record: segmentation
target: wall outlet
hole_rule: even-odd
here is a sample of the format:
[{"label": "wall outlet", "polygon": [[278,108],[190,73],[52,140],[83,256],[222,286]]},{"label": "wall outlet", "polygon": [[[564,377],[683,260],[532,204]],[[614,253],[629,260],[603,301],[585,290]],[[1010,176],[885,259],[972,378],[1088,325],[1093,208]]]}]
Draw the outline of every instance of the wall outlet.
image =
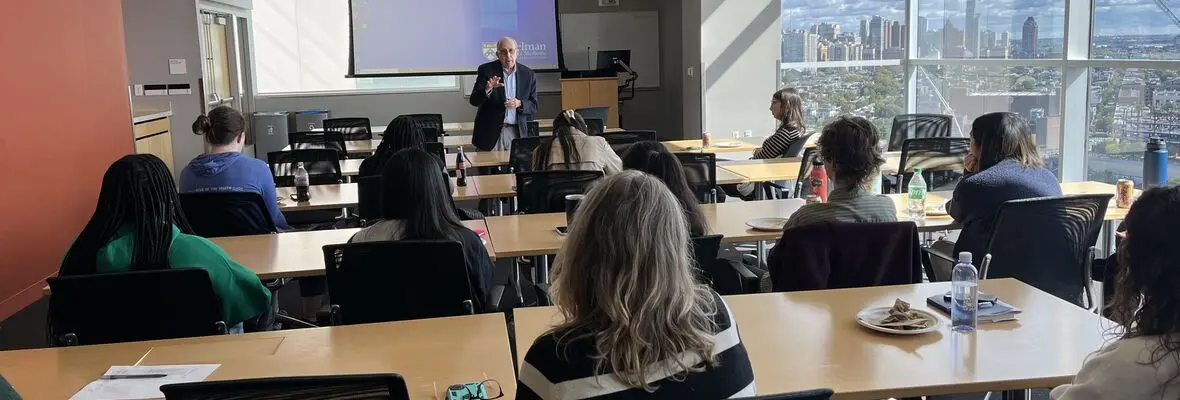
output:
[{"label": "wall outlet", "polygon": [[620,5],[620,0],[598,0],[598,3],[600,7],[616,7]]},{"label": "wall outlet", "polygon": [[744,137],[749,138],[751,138],[753,135],[753,131],[748,129],[744,131]]}]

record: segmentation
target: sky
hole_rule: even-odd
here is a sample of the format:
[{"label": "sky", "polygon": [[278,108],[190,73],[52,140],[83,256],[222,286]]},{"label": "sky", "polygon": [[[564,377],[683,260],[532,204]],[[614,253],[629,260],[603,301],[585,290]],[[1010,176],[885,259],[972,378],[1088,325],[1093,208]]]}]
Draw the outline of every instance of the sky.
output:
[{"label": "sky", "polygon": [[[843,32],[859,32],[859,20],[878,15],[893,20],[902,20],[904,15],[904,0],[783,0],[783,24],[787,29],[806,28],[813,24],[824,22],[839,22]],[[990,29],[997,32],[1011,31],[1013,39],[1019,38],[1023,23],[1031,15],[1038,21],[1040,38],[1061,38],[1064,32],[1064,0],[977,0],[977,11],[981,16],[981,29]],[[1097,0],[1094,14],[1096,36],[1147,34],[1163,34],[1180,35],[1180,30],[1152,0]],[[966,0],[918,0],[918,14],[930,19],[931,30],[942,26],[943,19],[949,18],[952,24],[961,29],[965,27],[965,14]],[[1180,0],[1163,0],[1174,12],[1180,15]]]}]

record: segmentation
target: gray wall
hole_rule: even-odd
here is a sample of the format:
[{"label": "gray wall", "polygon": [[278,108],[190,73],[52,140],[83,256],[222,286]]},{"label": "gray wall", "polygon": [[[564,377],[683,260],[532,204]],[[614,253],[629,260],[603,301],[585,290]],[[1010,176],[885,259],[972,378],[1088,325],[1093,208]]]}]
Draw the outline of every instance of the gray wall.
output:
[{"label": "gray wall", "polygon": [[[684,69],[682,58],[682,47],[695,47],[699,56],[699,30],[695,22],[684,28],[680,2],[668,0],[624,0],[619,7],[598,7],[595,0],[559,0],[560,13],[571,13],[645,11],[659,11],[661,27],[661,84],[659,88],[637,90],[635,99],[626,103],[623,109],[625,127],[631,129],[655,129],[664,138],[682,138],[685,124],[680,116],[685,105],[682,99]],[[465,87],[458,91],[381,94],[282,96],[257,96],[255,102],[256,111],[290,111],[314,108],[329,108],[335,116],[369,116],[375,125],[383,125],[398,115],[412,113],[441,113],[446,122],[463,122],[474,120],[475,109],[469,105],[465,96],[471,89]],[[559,93],[540,93],[539,118],[550,118],[560,111],[561,102]],[[696,41],[692,44],[682,41],[683,31],[696,31]],[[699,0],[688,0],[687,4]]]},{"label": "gray wall", "polygon": [[[700,31],[709,40],[698,41],[704,72],[704,113],[705,129],[713,133],[715,137],[727,137],[734,130],[752,130],[756,137],[771,135],[776,126],[769,110],[769,100],[777,86],[777,76],[780,45],[781,0],[701,0]],[[691,98],[687,92],[685,98]]]},{"label": "gray wall", "polygon": [[[201,112],[203,106],[197,88],[202,75],[198,20],[195,0],[123,0],[124,29],[130,84],[189,83],[193,89],[193,94],[141,97],[132,97],[134,107],[146,106],[151,107],[171,103],[172,113],[171,126],[173,146],[174,171],[178,171],[193,158],[203,152],[202,138],[191,133],[191,124]],[[187,75],[169,75],[169,58],[183,58],[187,60]]]}]

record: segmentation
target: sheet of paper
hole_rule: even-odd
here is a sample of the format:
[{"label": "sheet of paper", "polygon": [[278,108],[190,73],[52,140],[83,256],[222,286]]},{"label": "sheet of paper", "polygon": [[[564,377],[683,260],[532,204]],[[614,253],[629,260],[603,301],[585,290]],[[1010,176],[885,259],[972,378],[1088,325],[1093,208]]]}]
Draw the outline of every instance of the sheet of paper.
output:
[{"label": "sheet of paper", "polygon": [[187,63],[186,59],[169,59],[169,66],[170,74],[175,75],[182,75],[187,73]]},{"label": "sheet of paper", "polygon": [[72,396],[70,400],[97,400],[148,399],[163,398],[163,394],[158,388],[163,385],[178,383],[199,382],[205,380],[221,364],[195,364],[189,365],[129,366],[112,366],[102,376],[121,375],[134,375],[165,374],[165,377],[157,378],[113,379],[97,379],[86,386]]}]

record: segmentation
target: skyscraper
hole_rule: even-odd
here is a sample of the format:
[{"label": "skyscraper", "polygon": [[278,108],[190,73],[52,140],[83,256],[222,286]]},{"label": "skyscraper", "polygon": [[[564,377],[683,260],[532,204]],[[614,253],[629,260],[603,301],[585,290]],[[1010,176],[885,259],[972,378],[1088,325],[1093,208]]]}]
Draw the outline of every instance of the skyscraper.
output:
[{"label": "skyscraper", "polygon": [[869,30],[868,35],[867,47],[872,48],[877,50],[876,54],[880,54],[880,50],[884,48],[886,44],[887,27],[888,23],[885,19],[878,15],[874,15],[868,25]]},{"label": "skyscraper", "polygon": [[979,54],[980,44],[980,27],[979,25],[980,17],[976,11],[976,0],[966,0],[966,27],[964,31],[965,40],[964,45],[967,51],[976,56]]},{"label": "skyscraper", "polygon": [[802,62],[806,61],[807,44],[809,35],[806,31],[799,29],[787,31],[783,36],[782,41],[782,52],[783,62]]},{"label": "skyscraper", "polygon": [[1006,48],[1010,46],[1011,36],[1010,32],[1005,31],[1000,34],[999,41],[996,45],[1001,48]]},{"label": "skyscraper", "polygon": [[917,33],[920,37],[926,33],[929,29],[929,23],[928,18],[921,16],[917,16]]},{"label": "skyscraper", "polygon": [[1030,58],[1037,58],[1037,44],[1039,31],[1038,24],[1034,17],[1030,17],[1024,22],[1021,43],[1021,52],[1023,57]]},{"label": "skyscraper", "polygon": [[836,40],[839,35],[840,37],[841,29],[840,24],[832,23],[822,23],[817,26],[816,32],[812,32],[819,35],[820,37],[832,42]]},{"label": "skyscraper", "polygon": [[984,30],[982,33],[980,46],[981,50],[989,50],[997,47],[997,35],[995,31],[989,30]]},{"label": "skyscraper", "polygon": [[869,34],[869,21],[862,19],[860,22],[859,33],[860,43],[867,43]]},{"label": "skyscraper", "polygon": [[902,26],[899,21],[893,21],[890,29],[891,29],[889,44],[889,47],[894,48],[898,48],[902,47]]}]

